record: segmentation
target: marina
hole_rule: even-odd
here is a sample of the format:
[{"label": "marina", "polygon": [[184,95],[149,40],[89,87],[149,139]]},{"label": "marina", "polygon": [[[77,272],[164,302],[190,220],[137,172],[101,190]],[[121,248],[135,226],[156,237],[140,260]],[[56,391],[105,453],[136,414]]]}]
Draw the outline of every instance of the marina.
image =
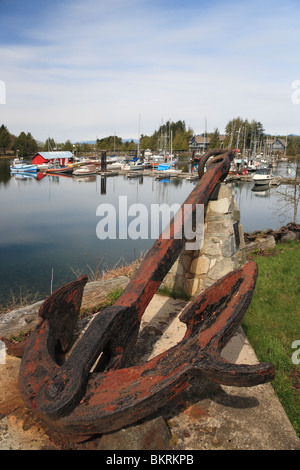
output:
[{"label": "marina", "polygon": [[[96,235],[96,228],[100,218],[95,215],[99,204],[110,204],[117,208],[119,195],[126,195],[129,205],[141,203],[150,209],[151,204],[181,204],[197,183],[198,177],[191,162],[180,162],[175,166],[179,173],[167,174],[156,169],[147,168],[143,170],[127,171],[123,169],[102,171],[100,165],[94,174],[75,176],[71,174],[50,174],[44,170],[33,173],[10,173],[10,160],[0,160],[0,188],[1,200],[5,201],[0,210],[1,221],[0,234],[0,261],[2,266],[0,284],[0,298],[7,300],[37,293],[39,299],[49,294],[51,277],[53,272],[53,289],[75,278],[77,274],[83,273],[92,274],[125,263],[130,263],[146,252],[153,242],[150,235],[146,238],[132,239],[99,240]],[[271,184],[255,189],[252,173],[247,175],[233,174],[228,175],[226,182],[234,192],[237,205],[241,215],[241,222],[245,232],[251,232],[255,230],[275,229],[292,221],[299,223],[298,200],[294,199],[295,188],[299,191],[295,176],[290,170],[292,166],[282,161],[273,171],[274,177]],[[286,199],[289,198],[289,210],[285,209]],[[116,214],[122,219],[124,214]]]}]

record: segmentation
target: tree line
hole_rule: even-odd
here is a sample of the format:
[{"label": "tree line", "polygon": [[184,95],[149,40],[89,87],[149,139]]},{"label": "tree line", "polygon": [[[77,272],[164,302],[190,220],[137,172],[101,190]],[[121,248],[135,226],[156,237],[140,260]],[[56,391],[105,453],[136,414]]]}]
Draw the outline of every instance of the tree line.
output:
[{"label": "tree line", "polygon": [[[125,140],[118,136],[109,136],[101,139],[97,139],[95,144],[83,143],[73,143],[69,140],[63,143],[55,142],[54,138],[49,138],[44,142],[40,142],[34,139],[30,132],[26,133],[22,132],[17,136],[12,135],[3,123],[0,128],[0,153],[5,155],[8,151],[13,152],[21,157],[28,157],[33,155],[39,151],[46,151],[61,150],[79,153],[98,152],[105,150],[111,152],[119,152],[123,153],[132,152],[137,150],[137,142],[133,140]],[[222,145],[226,148],[228,147],[241,150],[252,149],[257,152],[261,151],[266,143],[272,136],[266,134],[261,122],[255,120],[249,121],[238,117],[229,121],[225,128],[225,138],[223,143],[221,143],[219,131],[217,127],[214,132],[205,134],[210,140],[209,148],[218,148]],[[165,123],[162,123],[158,129],[154,131],[152,135],[141,135],[139,142],[140,151],[148,149],[159,152],[163,151],[184,152],[189,152],[189,142],[195,134],[192,128],[186,125],[185,121],[180,120],[176,122],[170,120]],[[287,155],[292,156],[300,155],[300,136],[287,136]],[[280,137],[285,142],[286,136]]]}]

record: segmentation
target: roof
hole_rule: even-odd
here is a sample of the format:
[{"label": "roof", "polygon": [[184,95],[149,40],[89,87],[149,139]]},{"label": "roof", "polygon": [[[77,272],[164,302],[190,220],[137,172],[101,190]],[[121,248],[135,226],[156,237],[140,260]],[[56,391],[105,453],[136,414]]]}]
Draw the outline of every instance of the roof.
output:
[{"label": "roof", "polygon": [[72,158],[73,156],[72,152],[68,151],[51,151],[49,152],[39,152],[34,156],[41,155],[44,159],[48,160],[58,158]]},{"label": "roof", "polygon": [[277,142],[279,142],[284,145],[284,144],[281,139],[277,138],[276,138],[272,140],[268,140],[269,144],[273,144]]},{"label": "roof", "polygon": [[[197,144],[211,143],[210,142],[211,138],[208,136],[205,137],[201,135],[197,135],[193,137],[195,138],[194,139]],[[221,142],[224,141],[225,137],[225,135],[219,135],[219,138]]]},{"label": "roof", "polygon": [[270,140],[267,141],[268,148],[269,147],[277,147],[281,146],[283,148],[287,147],[286,146],[286,145],[281,139],[277,138],[276,139]]}]

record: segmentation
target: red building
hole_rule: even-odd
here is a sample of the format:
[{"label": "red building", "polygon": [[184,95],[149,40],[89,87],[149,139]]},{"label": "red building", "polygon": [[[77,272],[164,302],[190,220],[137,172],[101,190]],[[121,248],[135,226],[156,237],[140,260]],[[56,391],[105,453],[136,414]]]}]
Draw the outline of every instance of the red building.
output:
[{"label": "red building", "polygon": [[72,152],[68,151],[52,151],[48,152],[40,152],[35,155],[32,160],[32,163],[37,165],[41,165],[46,164],[57,162],[61,165],[67,165],[69,161],[69,160],[73,158]]}]

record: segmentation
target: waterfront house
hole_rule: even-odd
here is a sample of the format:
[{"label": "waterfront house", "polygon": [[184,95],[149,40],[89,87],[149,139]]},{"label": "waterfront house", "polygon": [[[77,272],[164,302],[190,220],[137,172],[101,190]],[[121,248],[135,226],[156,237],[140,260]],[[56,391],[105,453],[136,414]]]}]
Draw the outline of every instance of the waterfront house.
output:
[{"label": "waterfront house", "polygon": [[267,143],[268,152],[285,152],[285,147],[286,149],[285,143],[284,143],[278,138],[277,138],[273,140],[268,140]]},{"label": "waterfront house", "polygon": [[68,151],[51,151],[47,152],[40,152],[36,153],[32,160],[32,163],[37,165],[41,165],[46,164],[57,162],[61,165],[67,165],[69,161],[73,158],[73,156],[72,152]]},{"label": "waterfront house", "polygon": [[[210,143],[211,138],[209,136],[197,135],[190,140],[189,145],[189,150],[193,152],[194,151],[202,153],[206,151],[207,151],[208,148]],[[226,135],[220,135],[219,138],[222,146],[224,142],[225,136]]]}]

